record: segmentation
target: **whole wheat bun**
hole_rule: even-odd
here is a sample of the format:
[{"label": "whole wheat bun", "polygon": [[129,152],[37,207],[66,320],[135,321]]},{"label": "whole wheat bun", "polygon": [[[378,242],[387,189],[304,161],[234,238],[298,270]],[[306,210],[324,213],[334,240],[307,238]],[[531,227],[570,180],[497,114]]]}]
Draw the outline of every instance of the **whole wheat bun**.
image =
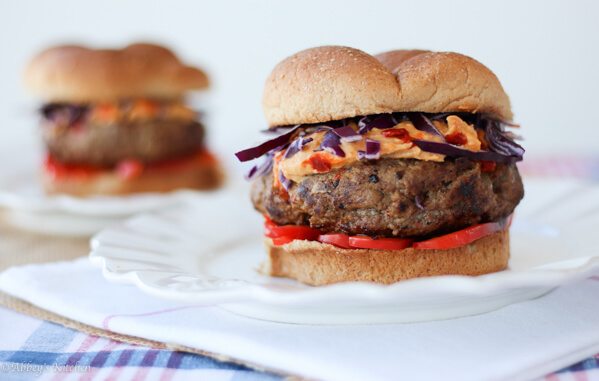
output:
[{"label": "whole wheat bun", "polygon": [[24,81],[27,88],[33,93],[48,102],[86,102],[109,101],[127,98],[143,97],[156,98],[179,98],[187,91],[195,89],[205,89],[208,85],[208,79],[206,74],[198,68],[184,65],[169,49],[158,45],[143,43],[136,43],[119,50],[105,49],[92,49],[81,46],[69,45],[52,47],[40,53],[31,60],[24,73]]},{"label": "whole wheat bun", "polygon": [[268,255],[260,270],[264,274],[274,276],[291,278],[307,284],[316,286],[349,281],[365,281],[388,284],[412,278],[441,275],[479,275],[503,270],[507,267],[509,256],[509,231],[503,230],[458,248],[443,250],[419,250],[411,248],[396,251],[361,249],[343,249],[335,246],[314,241],[296,240],[281,246],[274,246],[271,239],[265,240]]},{"label": "whole wheat bun", "polygon": [[498,79],[486,66],[465,55],[449,52],[434,52],[419,50],[396,50],[373,56],[353,48],[338,46],[324,46],[304,50],[285,59],[275,67],[266,81],[263,97],[263,109],[269,125],[274,126],[324,122],[362,115],[408,111],[433,113],[448,112],[470,112],[484,113],[509,122],[513,117],[509,99]]},{"label": "whole wheat bun", "polygon": [[56,177],[44,169],[42,173],[42,183],[47,194],[65,194],[80,197],[103,195],[120,195],[151,192],[168,192],[181,189],[211,190],[219,187],[225,179],[221,167],[215,162],[193,162],[174,169],[167,169],[147,168],[140,176],[130,179],[123,179],[114,171],[108,171],[87,177]]}]

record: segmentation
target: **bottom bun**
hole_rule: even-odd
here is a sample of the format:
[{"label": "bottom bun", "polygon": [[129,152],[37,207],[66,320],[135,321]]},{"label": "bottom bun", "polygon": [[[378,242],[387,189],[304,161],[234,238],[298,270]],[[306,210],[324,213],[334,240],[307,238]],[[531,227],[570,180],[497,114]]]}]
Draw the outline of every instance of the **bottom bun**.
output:
[{"label": "bottom bun", "polygon": [[106,171],[88,176],[56,176],[50,171],[44,170],[42,175],[44,189],[47,194],[67,194],[80,197],[99,195],[119,195],[149,192],[167,192],[182,189],[210,190],[217,188],[222,184],[224,177],[222,170],[216,161],[192,161],[172,168],[145,168],[141,174],[131,178],[124,178],[116,171]]},{"label": "bottom bun", "polygon": [[500,271],[507,267],[509,256],[509,233],[507,229],[480,239],[462,247],[444,250],[429,249],[425,250],[410,248],[398,250],[345,249],[316,241],[296,240],[282,246],[275,246],[269,238],[265,240],[268,257],[266,262],[262,264],[260,271],[267,275],[292,278],[304,283],[315,286],[348,281],[367,281],[388,284],[412,278],[441,275],[478,275]]}]

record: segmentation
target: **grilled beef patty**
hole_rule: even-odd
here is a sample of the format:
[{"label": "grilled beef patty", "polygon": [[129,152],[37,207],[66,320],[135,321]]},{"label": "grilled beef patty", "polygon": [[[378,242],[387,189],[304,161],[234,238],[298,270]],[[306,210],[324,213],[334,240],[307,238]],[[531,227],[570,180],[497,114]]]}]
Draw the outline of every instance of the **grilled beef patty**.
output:
[{"label": "grilled beef patty", "polygon": [[424,238],[457,230],[474,224],[496,221],[511,214],[524,195],[523,185],[516,164],[498,164],[493,171],[481,171],[481,164],[464,158],[452,159],[447,158],[444,162],[398,159],[386,159],[370,162],[362,162],[326,173],[308,176],[290,188],[288,198],[277,188],[273,188],[273,175],[269,174],[256,179],[252,186],[252,202],[258,211],[267,215],[278,224],[308,225],[326,232],[340,232],[352,235],[363,234],[374,236]]},{"label": "grilled beef patty", "polygon": [[45,143],[50,154],[57,160],[64,163],[111,167],[124,160],[132,159],[147,163],[157,162],[193,153],[202,147],[204,136],[204,127],[196,121],[168,120],[158,119],[135,122],[131,122],[116,124],[91,124],[87,123],[75,126],[54,125],[50,123],[46,124],[42,130]]}]

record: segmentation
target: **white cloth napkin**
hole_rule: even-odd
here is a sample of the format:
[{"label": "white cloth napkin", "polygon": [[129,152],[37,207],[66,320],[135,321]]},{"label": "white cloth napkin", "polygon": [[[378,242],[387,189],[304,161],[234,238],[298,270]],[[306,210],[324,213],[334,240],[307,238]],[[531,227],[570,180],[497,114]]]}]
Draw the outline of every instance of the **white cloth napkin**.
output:
[{"label": "white cloth napkin", "polygon": [[241,317],[210,306],[186,306],[148,296],[132,286],[109,283],[85,258],[76,261],[11,268],[0,275],[0,290],[30,302],[40,307],[83,323],[121,333],[169,343],[176,343],[226,355],[306,377],[328,380],[523,380],[539,377],[593,355],[599,351],[599,276],[561,288],[542,298],[514,305],[483,315],[444,321],[409,324],[347,326],[306,326],[266,322]]}]

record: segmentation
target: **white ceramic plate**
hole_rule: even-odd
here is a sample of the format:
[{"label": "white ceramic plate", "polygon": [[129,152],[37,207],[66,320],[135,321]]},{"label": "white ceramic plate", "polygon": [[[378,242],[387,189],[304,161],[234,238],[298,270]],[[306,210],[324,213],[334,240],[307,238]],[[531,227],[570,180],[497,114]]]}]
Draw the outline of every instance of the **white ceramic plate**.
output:
[{"label": "white ceramic plate", "polygon": [[180,191],[168,193],[150,193],[122,196],[101,196],[85,198],[81,198],[65,195],[50,196],[45,194],[33,173],[25,172],[15,176],[1,178],[0,186],[0,205],[6,212],[7,221],[20,228],[46,234],[69,236],[90,236],[104,228],[135,214],[159,210],[182,203],[187,199],[198,194],[193,191]]},{"label": "white ceramic plate", "polygon": [[108,280],[133,284],[149,294],[186,303],[209,303],[246,316],[274,321],[315,324],[347,324],[404,322],[443,319],[486,312],[511,304],[540,296],[561,285],[589,275],[599,269],[599,235],[595,232],[599,223],[599,187],[577,182],[555,181],[527,181],[525,199],[517,210],[512,229],[512,256],[509,270],[477,277],[447,276],[415,279],[387,286],[368,283],[345,283],[322,287],[310,287],[291,280],[263,276],[255,272],[263,255],[261,243],[261,217],[251,210],[247,195],[223,193],[200,199],[190,200],[186,207],[166,212],[135,217],[123,224],[103,231],[92,240],[91,261],[102,269]]},{"label": "white ceramic plate", "polygon": [[0,190],[0,206],[12,210],[24,212],[49,213],[65,213],[83,216],[108,216],[113,217],[131,215],[136,213],[147,212],[176,204],[190,195],[194,191],[182,191],[167,193],[150,193],[122,196],[101,196],[82,198],[65,195],[58,195],[54,196],[46,195],[33,178],[28,178],[21,181],[5,181]]}]

